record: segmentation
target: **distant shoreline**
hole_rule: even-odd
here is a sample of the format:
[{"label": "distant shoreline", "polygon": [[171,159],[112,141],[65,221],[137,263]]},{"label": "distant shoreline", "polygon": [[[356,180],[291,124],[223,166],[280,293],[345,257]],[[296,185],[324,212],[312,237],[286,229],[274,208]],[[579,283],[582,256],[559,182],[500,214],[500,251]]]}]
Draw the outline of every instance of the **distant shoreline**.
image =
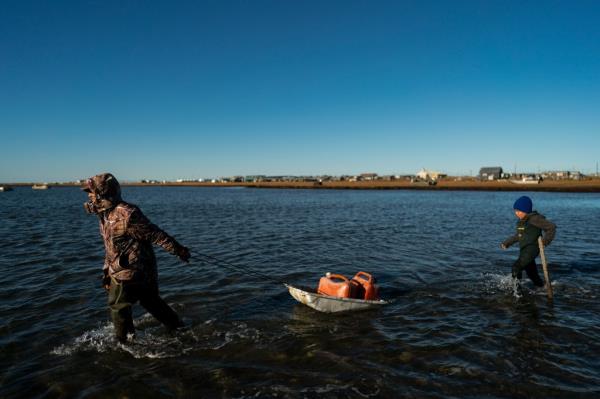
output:
[{"label": "distant shoreline", "polygon": [[[129,183],[122,183],[123,186],[144,187],[237,187],[283,189],[334,189],[357,190],[415,190],[438,191],[523,191],[589,193],[600,192],[600,179],[592,179],[576,181],[568,180],[552,181],[548,180],[535,184],[519,184],[504,180],[496,181],[486,181],[442,179],[435,185],[428,185],[424,182],[414,183],[404,180],[381,181],[383,180],[350,182],[346,181],[326,181],[321,183],[311,182],[260,182],[242,183],[226,182],[222,183],[200,182],[185,182],[181,183],[171,182],[154,184],[133,182]],[[79,184],[71,183],[48,183],[49,188],[72,187],[79,187]],[[9,184],[0,184],[4,186],[18,187],[31,186],[37,183],[13,183]]]}]

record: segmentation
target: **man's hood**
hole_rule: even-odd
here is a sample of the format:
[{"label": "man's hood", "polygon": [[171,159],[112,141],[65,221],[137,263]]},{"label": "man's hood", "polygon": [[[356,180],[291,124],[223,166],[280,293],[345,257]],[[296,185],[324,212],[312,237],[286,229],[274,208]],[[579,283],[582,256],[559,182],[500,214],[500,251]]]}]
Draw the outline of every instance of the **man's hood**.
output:
[{"label": "man's hood", "polygon": [[112,209],[122,201],[120,184],[116,178],[111,173],[103,173],[94,176],[86,180],[85,186],[81,190],[94,193],[96,196],[96,200],[93,204],[96,212],[103,212]]}]

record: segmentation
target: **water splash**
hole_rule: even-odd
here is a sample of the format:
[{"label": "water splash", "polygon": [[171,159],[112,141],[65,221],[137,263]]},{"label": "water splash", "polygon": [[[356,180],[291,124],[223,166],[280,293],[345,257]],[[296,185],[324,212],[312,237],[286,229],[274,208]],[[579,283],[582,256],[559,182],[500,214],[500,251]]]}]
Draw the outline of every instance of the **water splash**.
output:
[{"label": "water splash", "polygon": [[54,348],[50,353],[54,355],[63,356],[69,356],[77,352],[88,350],[93,350],[100,353],[106,352],[114,348],[117,342],[114,337],[113,328],[111,324],[107,324],[105,325],[93,330],[84,332],[81,336],[76,338],[72,344],[64,344]]},{"label": "water splash", "polygon": [[518,299],[522,297],[523,293],[523,288],[521,285],[520,281],[514,278],[510,275],[497,274],[491,273],[482,273],[483,285],[483,291],[488,294],[507,293],[511,294],[514,298]]},{"label": "water splash", "polygon": [[260,331],[247,325],[243,322],[234,322],[230,324],[216,324],[214,320],[209,320],[198,326],[183,329],[170,333],[165,332],[161,326],[152,326],[141,329],[139,327],[147,323],[151,316],[147,314],[134,322],[137,328],[135,337],[130,337],[127,343],[120,343],[114,336],[114,331],[111,322],[92,330],[85,332],[71,343],[61,345],[52,349],[50,353],[59,356],[70,356],[78,352],[91,351],[101,353],[105,353],[110,351],[125,352],[138,359],[145,358],[154,359],[180,357],[199,350],[219,350],[231,344],[250,341],[256,345],[260,345],[261,335]]}]

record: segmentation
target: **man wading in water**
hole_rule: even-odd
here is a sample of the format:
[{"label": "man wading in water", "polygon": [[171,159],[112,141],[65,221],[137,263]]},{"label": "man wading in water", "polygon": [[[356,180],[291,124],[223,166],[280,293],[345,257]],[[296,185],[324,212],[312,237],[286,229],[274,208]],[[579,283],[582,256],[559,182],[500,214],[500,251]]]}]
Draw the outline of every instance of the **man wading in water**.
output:
[{"label": "man wading in water", "polygon": [[189,250],[148,220],[138,207],[122,201],[120,185],[112,174],[106,173],[97,175],[87,180],[83,190],[88,193],[89,201],[83,204],[87,212],[98,215],[101,235],[103,239],[106,253],[103,269],[103,287],[108,290],[108,301],[116,337],[121,342],[126,342],[128,334],[134,334],[132,306],[137,301],[151,314],[168,328],[173,330],[184,325],[178,316],[159,296],[157,277],[157,265],[152,244],[156,244],[187,263],[190,257]]}]

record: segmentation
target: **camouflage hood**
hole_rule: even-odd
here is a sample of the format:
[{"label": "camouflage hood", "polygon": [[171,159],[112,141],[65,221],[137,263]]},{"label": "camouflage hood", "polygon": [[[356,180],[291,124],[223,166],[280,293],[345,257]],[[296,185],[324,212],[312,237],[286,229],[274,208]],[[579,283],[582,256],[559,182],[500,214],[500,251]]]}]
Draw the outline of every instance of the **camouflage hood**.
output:
[{"label": "camouflage hood", "polygon": [[94,193],[97,199],[88,201],[84,205],[85,209],[90,213],[100,213],[112,209],[121,202],[122,202],[120,185],[116,178],[110,173],[103,173],[92,177],[86,180],[85,185],[82,189],[84,191]]}]

